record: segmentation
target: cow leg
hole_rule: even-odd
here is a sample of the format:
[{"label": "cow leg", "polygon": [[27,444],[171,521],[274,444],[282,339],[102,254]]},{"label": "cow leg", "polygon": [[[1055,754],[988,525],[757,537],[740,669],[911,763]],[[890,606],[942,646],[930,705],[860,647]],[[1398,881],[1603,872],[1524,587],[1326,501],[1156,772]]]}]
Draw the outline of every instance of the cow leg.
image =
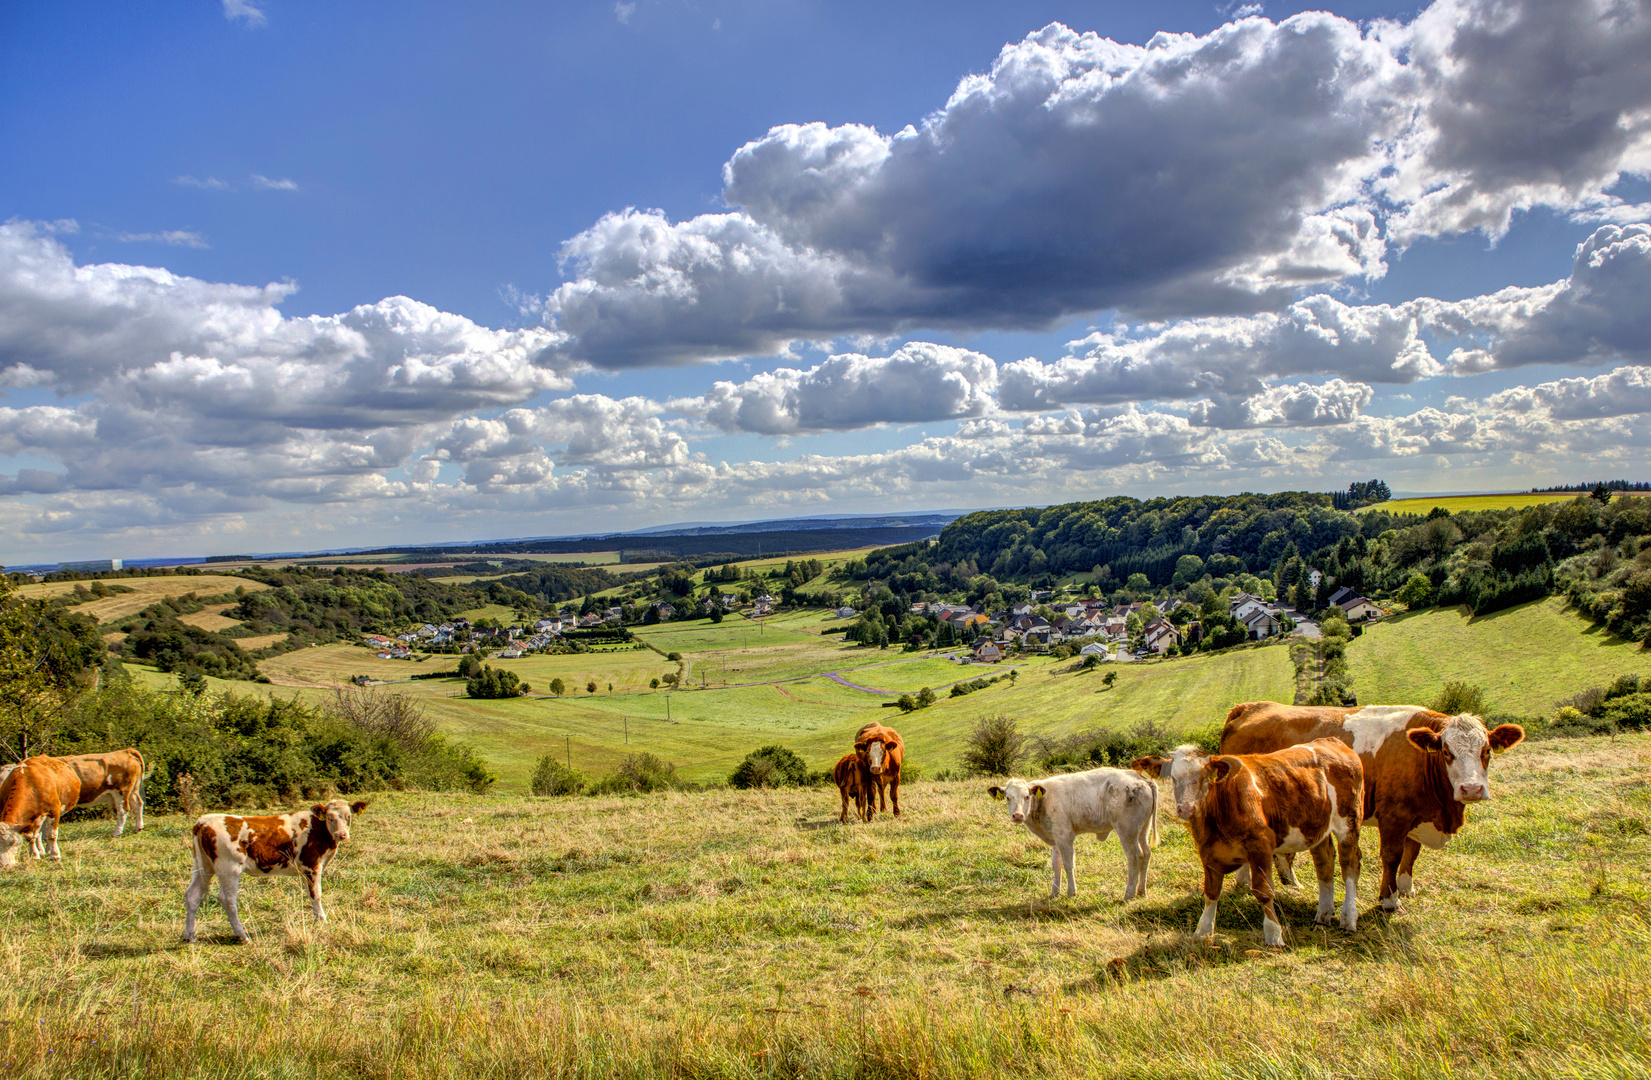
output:
[{"label": "cow leg", "polygon": [[1235,895],[1240,895],[1249,889],[1251,884],[1251,872],[1248,864],[1243,864],[1236,870],[1234,888]]},{"label": "cow leg", "polygon": [[1215,925],[1218,899],[1222,888],[1224,873],[1212,863],[1206,861],[1203,865],[1204,877],[1203,890],[1205,898],[1205,905],[1200,919],[1194,932],[1194,937],[1200,939],[1212,938]]},{"label": "cow leg", "polygon": [[1396,911],[1399,906],[1399,897],[1397,889],[1397,871],[1402,858],[1407,837],[1399,827],[1391,827],[1385,822],[1380,822],[1379,827],[1382,873],[1379,896],[1382,909],[1389,912]]},{"label": "cow leg", "polygon": [[250,938],[239,919],[237,901],[238,888],[241,872],[239,868],[232,868],[226,872],[221,868],[218,873],[220,901],[225,910],[233,932],[243,942],[248,942]]},{"label": "cow leg", "polygon": [[46,817],[42,815],[30,823],[28,835],[30,844],[30,851],[32,856],[37,859],[41,859],[45,857],[43,838]]},{"label": "cow leg", "polygon": [[195,927],[198,909],[206,894],[213,874],[212,865],[197,854],[193,874],[185,893],[186,915],[186,925],[183,938],[185,942],[193,942],[195,938]]},{"label": "cow leg", "polygon": [[1401,897],[1411,896],[1414,888],[1413,871],[1415,862],[1422,848],[1421,843],[1407,836],[1404,841],[1403,851],[1396,875],[1396,894]]},{"label": "cow leg", "polygon": [[132,790],[130,802],[135,815],[134,827],[136,831],[142,831],[144,827],[142,788],[142,779],[140,775]]},{"label": "cow leg", "polygon": [[899,779],[897,774],[890,782],[890,797],[892,805],[892,815],[898,818],[900,816],[899,797]]},{"label": "cow leg", "polygon": [[1300,883],[1294,871],[1294,854],[1274,854],[1273,863],[1279,883],[1292,887],[1299,887]]},{"label": "cow leg", "polygon": [[848,810],[849,794],[846,788],[840,788],[841,806],[840,819],[840,823],[846,823]]},{"label": "cow leg", "polygon": [[324,864],[318,864],[314,870],[304,876],[309,889],[314,917],[319,921],[325,922],[327,918],[322,903],[322,872]]},{"label": "cow leg", "polygon": [[42,828],[42,834],[49,828],[50,852],[50,858],[56,861],[61,861],[62,857],[58,841],[58,834],[60,819],[60,814],[55,813],[48,816]]},{"label": "cow leg", "polygon": [[1269,947],[1283,947],[1282,927],[1275,907],[1272,874],[1273,855],[1270,851],[1256,849],[1247,853],[1247,860],[1250,864],[1252,889],[1262,908],[1264,941]]},{"label": "cow leg", "polygon": [[1334,914],[1335,876],[1335,864],[1334,841],[1328,837],[1322,842],[1311,850],[1318,881],[1319,895],[1315,923],[1321,925],[1329,925]]},{"label": "cow leg", "polygon": [[116,826],[114,834],[115,838],[120,838],[123,834],[128,814],[127,801],[123,793],[116,789],[112,794],[111,802],[116,815]]},{"label": "cow leg", "polygon": [[1120,843],[1125,852],[1128,874],[1125,896],[1125,902],[1137,896],[1145,897],[1147,868],[1150,858],[1150,846],[1147,841],[1148,825],[1144,823],[1134,836],[1119,832]]},{"label": "cow leg", "polygon": [[1348,931],[1356,930],[1358,913],[1357,904],[1357,883],[1361,868],[1362,858],[1359,845],[1358,822],[1352,822],[1349,838],[1339,842],[1340,864],[1344,886],[1344,897],[1341,920],[1341,926]]}]

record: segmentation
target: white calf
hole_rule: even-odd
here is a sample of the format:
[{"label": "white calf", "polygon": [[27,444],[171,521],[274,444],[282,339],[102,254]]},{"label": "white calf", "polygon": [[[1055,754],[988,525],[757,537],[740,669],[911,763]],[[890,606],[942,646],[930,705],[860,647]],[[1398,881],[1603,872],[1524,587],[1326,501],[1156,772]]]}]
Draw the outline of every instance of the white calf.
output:
[{"label": "white calf", "polygon": [[1126,900],[1145,895],[1150,848],[1158,843],[1156,786],[1133,772],[1112,768],[1100,768],[1079,773],[1051,776],[1037,782],[1011,778],[1001,787],[993,786],[987,792],[1006,801],[1012,823],[1024,823],[1030,832],[1051,847],[1052,880],[1051,897],[1059,896],[1062,868],[1064,864],[1068,896],[1076,896],[1074,840],[1079,833],[1094,833],[1103,843],[1110,831],[1117,831],[1127,864]]}]

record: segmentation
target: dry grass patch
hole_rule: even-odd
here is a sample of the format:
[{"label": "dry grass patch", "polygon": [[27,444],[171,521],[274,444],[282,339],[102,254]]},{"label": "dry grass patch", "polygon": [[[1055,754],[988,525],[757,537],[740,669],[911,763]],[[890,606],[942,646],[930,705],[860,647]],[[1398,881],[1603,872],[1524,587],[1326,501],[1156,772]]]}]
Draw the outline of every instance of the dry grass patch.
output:
[{"label": "dry grass patch", "polygon": [[[163,598],[180,596],[190,593],[207,596],[229,593],[240,587],[249,592],[258,591],[268,588],[265,584],[238,577],[210,574],[138,578],[104,578],[106,585],[127,587],[133,590],[76,605],[75,611],[87,614],[100,622],[112,622],[133,614]],[[48,598],[73,593],[76,584],[86,586],[87,582],[51,582],[23,586],[18,590],[23,596],[34,598]]]},{"label": "dry grass patch", "polygon": [[294,880],[248,881],[241,904],[254,943],[234,946],[216,904],[203,906],[202,945],[181,946],[181,895],[189,867],[181,818],[153,818],[146,832],[112,842],[106,821],[66,825],[62,866],[33,863],[0,877],[0,1058],[15,1076],[204,1075],[462,1077],[1235,1077],[1642,1076],[1651,1062],[1651,934],[1649,736],[1525,746],[1496,761],[1496,800],[1474,810],[1463,837],[1418,864],[1421,892],[1391,919],[1377,915],[1369,872],[1357,933],[1312,928],[1311,890],[1281,890],[1290,951],[1263,949],[1255,900],[1224,898],[1214,945],[1193,943],[1198,870],[1183,829],[1165,820],[1146,899],[1122,904],[1123,862],[1116,842],[1080,842],[1078,899],[1047,900],[1047,854],[973,783],[909,785],[906,820],[838,826],[834,791],[731,792],[599,800],[377,795],[327,879],[329,924],[315,926]]}]

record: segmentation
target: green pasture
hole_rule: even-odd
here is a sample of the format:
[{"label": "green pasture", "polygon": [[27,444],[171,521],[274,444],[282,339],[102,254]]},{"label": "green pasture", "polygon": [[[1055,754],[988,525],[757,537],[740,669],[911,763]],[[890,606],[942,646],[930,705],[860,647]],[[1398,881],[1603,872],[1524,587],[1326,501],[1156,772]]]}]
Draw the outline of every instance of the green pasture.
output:
[{"label": "green pasture", "polygon": [[1590,686],[1602,686],[1624,673],[1651,674],[1651,654],[1638,644],[1615,637],[1566,607],[1563,597],[1551,597],[1474,618],[1463,608],[1431,609],[1395,616],[1370,626],[1350,643],[1347,654],[1355,692],[1361,702],[1428,704],[1447,681],[1462,680],[1482,686],[1492,712],[1525,715],[1552,715],[1557,701]]},{"label": "green pasture", "polygon": [[215,896],[202,905],[199,944],[180,943],[188,820],[151,813],[145,830],[113,841],[107,818],[65,824],[61,865],[29,859],[0,878],[0,1062],[6,1076],[52,1079],[146,1076],[538,1080],[689,1078],[843,1080],[1238,1078],[1637,1078],[1651,1072],[1651,787],[1651,735],[1530,743],[1495,759],[1495,799],[1474,807],[1459,839],[1418,861],[1418,891],[1391,917],[1377,911],[1373,859],[1365,859],[1356,931],[1313,927],[1315,889],[1279,889],[1286,948],[1265,948],[1255,898],[1224,893],[1213,942],[1193,941],[1201,873],[1186,831],[1163,809],[1145,897],[1122,903],[1123,861],[1117,841],[1078,840],[1078,897],[1048,900],[1048,850],[983,794],[981,781],[906,784],[902,819],[840,825],[832,788],[550,800],[511,796],[375,793],[324,878],[329,922],[315,922],[298,880],[244,878],[239,903],[253,942],[234,944]]}]

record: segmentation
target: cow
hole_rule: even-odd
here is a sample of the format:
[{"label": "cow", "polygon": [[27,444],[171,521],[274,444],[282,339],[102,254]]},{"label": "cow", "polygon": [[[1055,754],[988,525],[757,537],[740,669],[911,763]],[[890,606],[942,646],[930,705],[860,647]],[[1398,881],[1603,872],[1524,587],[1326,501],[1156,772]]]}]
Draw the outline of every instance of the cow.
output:
[{"label": "cow", "polygon": [[134,829],[141,831],[144,827],[141,787],[144,777],[145,764],[141,754],[134,747],[107,753],[70,756],[59,758],[75,772],[80,782],[79,806],[92,805],[107,801],[114,809],[116,817],[115,838],[123,834],[129,811],[135,815]]},{"label": "cow", "polygon": [[301,876],[310,894],[315,919],[326,921],[322,900],[322,872],[341,844],[348,840],[353,816],[364,811],[368,803],[334,799],[326,804],[291,813],[256,817],[219,813],[202,815],[192,827],[193,874],[185,895],[186,911],[185,942],[194,942],[196,915],[214,874],[218,877],[220,899],[236,937],[245,942],[250,939],[238,917],[237,896],[241,875],[246,871],[261,876]]},{"label": "cow", "polygon": [[[867,821],[871,820],[877,808],[888,812],[891,801],[893,816],[900,817],[900,811],[898,795],[903,754],[903,741],[896,731],[874,721],[863,726],[857,734],[854,748],[871,776],[868,791]],[[889,797],[883,798],[886,784]]]},{"label": "cow", "polygon": [[850,798],[854,799],[857,819],[869,820],[867,810],[867,797],[870,785],[870,774],[857,753],[852,751],[840,758],[834,767],[834,778],[841,796],[840,823],[846,823]]},{"label": "cow", "polygon": [[50,858],[61,861],[58,832],[61,816],[76,805],[80,789],[76,774],[59,759],[37,755],[27,759],[9,773],[0,784],[0,866],[15,866],[23,839],[28,839],[31,852],[38,858],[46,858],[46,841],[50,842]]},{"label": "cow", "polygon": [[1116,831],[1127,862],[1125,900],[1145,895],[1151,848],[1158,844],[1156,785],[1124,769],[1099,768],[1083,772],[1052,776],[1036,782],[1011,778],[1002,785],[988,788],[988,795],[1005,800],[1012,823],[1023,823],[1032,834],[1051,846],[1052,883],[1050,897],[1058,897],[1064,865],[1068,896],[1076,896],[1074,843],[1077,835],[1091,832],[1103,843],[1110,832]]},{"label": "cow", "polygon": [[1350,707],[1289,706],[1271,702],[1251,702],[1234,707],[1227,716],[1220,745],[1223,753],[1261,753],[1326,737],[1340,740],[1359,755],[1365,774],[1364,822],[1377,824],[1383,873],[1379,897],[1383,909],[1392,912],[1413,889],[1413,866],[1423,846],[1440,849],[1464,825],[1466,804],[1490,798],[1488,770],[1491,755],[1509,750],[1524,739],[1523,727],[1505,723],[1489,731],[1479,717],[1469,714],[1449,716],[1414,705]]},{"label": "cow", "polygon": [[1225,875],[1242,866],[1250,866],[1254,893],[1262,905],[1264,942],[1273,948],[1283,944],[1282,927],[1275,907],[1271,871],[1275,854],[1312,851],[1319,882],[1319,901],[1315,922],[1328,925],[1334,912],[1335,848],[1339,845],[1344,897],[1339,924],[1350,932],[1357,927],[1357,880],[1360,868],[1358,842],[1365,785],[1359,757],[1337,739],[1322,739],[1268,754],[1212,754],[1191,744],[1177,747],[1169,758],[1149,756],[1136,759],[1131,767],[1144,775],[1169,778],[1173,784],[1177,815],[1188,825],[1197,846],[1204,873],[1205,906],[1194,936],[1203,939],[1213,935],[1217,906]]}]

